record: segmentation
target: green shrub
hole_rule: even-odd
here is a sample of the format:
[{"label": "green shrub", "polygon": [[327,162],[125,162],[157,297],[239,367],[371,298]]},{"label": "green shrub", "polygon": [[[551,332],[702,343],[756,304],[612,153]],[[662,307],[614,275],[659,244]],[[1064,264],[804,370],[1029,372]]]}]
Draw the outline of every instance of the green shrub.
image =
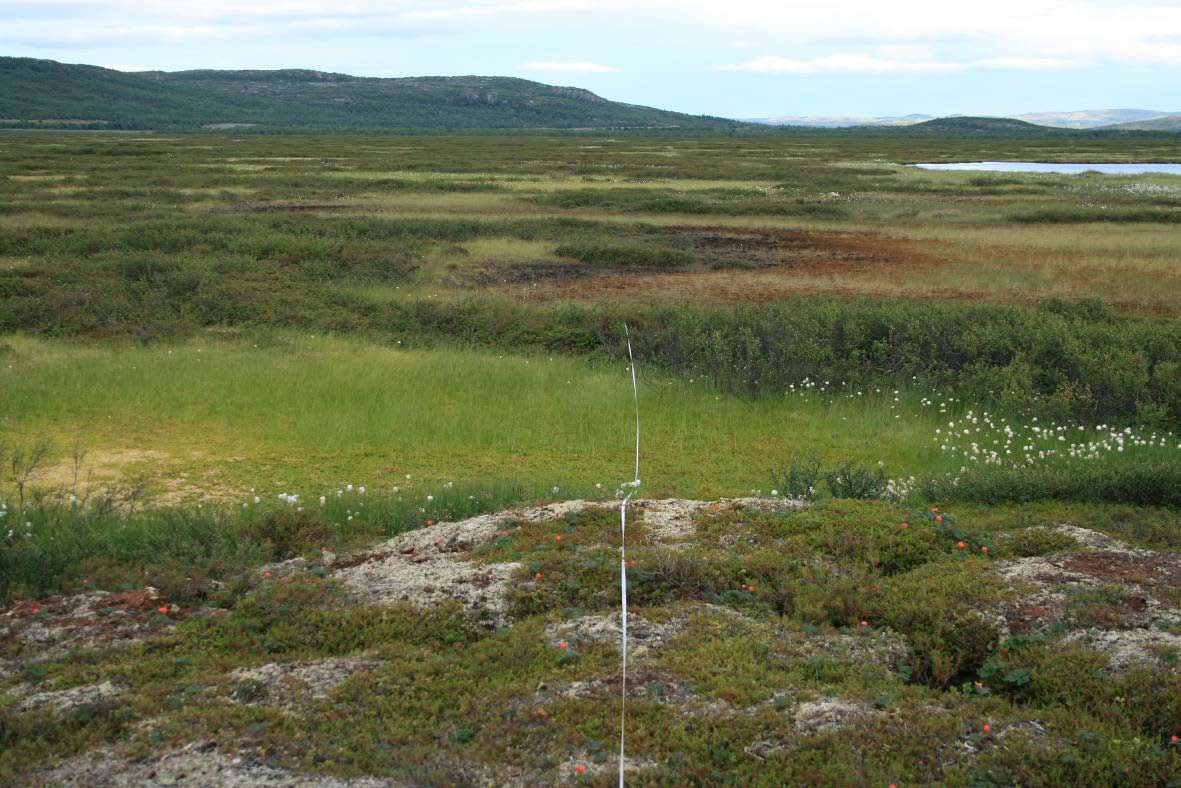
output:
[{"label": "green shrub", "polygon": [[806,500],[815,500],[819,492],[819,486],[823,479],[821,461],[815,455],[811,455],[807,460],[801,463],[792,462],[786,470],[771,470],[772,487],[788,498]]},{"label": "green shrub", "polygon": [[956,476],[935,477],[923,483],[921,492],[931,500],[957,500],[984,503],[1018,502],[1055,499],[1089,502],[1108,502],[1142,506],[1181,507],[1181,462],[1121,459],[1064,460],[1017,468],[973,467]]},{"label": "green shrub", "polygon": [[691,255],[682,251],[665,247],[630,245],[606,245],[586,243],[560,245],[555,252],[558,256],[570,258],[594,267],[626,267],[681,268],[689,265],[693,259]]},{"label": "green shrub", "polygon": [[888,479],[882,467],[871,470],[862,464],[857,464],[847,459],[825,474],[824,479],[833,497],[852,499],[876,499],[884,496]]},{"label": "green shrub", "polygon": [[247,523],[243,535],[248,539],[263,546],[269,552],[271,560],[282,561],[296,556],[314,546],[324,544],[332,532],[332,527],[315,513],[288,508],[271,511]]},{"label": "green shrub", "polygon": [[1009,552],[1018,557],[1028,557],[1046,555],[1065,551],[1070,548],[1076,546],[1077,542],[1068,534],[1043,528],[1029,528],[1011,534],[1006,541],[1005,545]]}]

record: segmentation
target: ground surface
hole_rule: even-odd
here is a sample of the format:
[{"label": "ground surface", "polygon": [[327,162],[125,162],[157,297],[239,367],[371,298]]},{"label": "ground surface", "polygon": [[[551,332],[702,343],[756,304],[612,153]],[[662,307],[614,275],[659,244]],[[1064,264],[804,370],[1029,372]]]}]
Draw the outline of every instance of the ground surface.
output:
[{"label": "ground surface", "polygon": [[635,415],[623,324],[638,354],[644,496],[629,529],[631,617],[627,770],[635,784],[1176,785],[1181,777],[1181,558],[1181,195],[1175,176],[1015,175],[916,171],[907,162],[985,160],[1145,161],[1181,159],[1177,136],[1050,140],[879,137],[845,132],[757,138],[644,136],[284,137],[17,132],[0,142],[0,783],[413,785],[612,783],[620,697],[618,524],[609,491],[632,460]]},{"label": "ground surface", "polygon": [[[634,783],[732,782],[767,785],[801,781],[847,784],[1106,782],[1151,785],[1181,778],[1181,750],[1171,740],[1181,729],[1181,552],[1128,545],[1126,537],[1034,516],[1016,527],[935,512],[907,512],[892,505],[835,501],[824,505],[756,498],[714,501],[646,500],[634,505],[630,530],[629,772]],[[18,603],[0,615],[6,777],[66,785],[352,785],[608,783],[614,779],[619,692],[618,511],[613,502],[569,501],[419,528],[350,555],[314,554],[254,568],[219,603],[180,607],[153,589],[97,592]]]}]

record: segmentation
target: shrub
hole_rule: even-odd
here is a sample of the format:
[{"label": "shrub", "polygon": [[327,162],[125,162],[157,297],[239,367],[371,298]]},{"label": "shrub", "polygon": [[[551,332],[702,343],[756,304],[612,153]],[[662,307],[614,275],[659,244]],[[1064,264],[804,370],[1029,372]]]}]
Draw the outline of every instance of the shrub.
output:
[{"label": "shrub", "polygon": [[331,534],[331,526],[314,513],[287,508],[271,511],[256,519],[247,522],[243,535],[250,540],[264,546],[270,553],[272,560],[285,560],[296,556],[314,546],[322,545]]},{"label": "shrub", "polygon": [[586,243],[560,245],[555,252],[558,256],[571,258],[590,266],[601,267],[636,267],[679,268],[687,266],[692,262],[692,256],[685,252],[665,247],[634,245],[605,245]]},{"label": "shrub", "polygon": [[825,481],[832,495],[837,498],[862,499],[876,499],[884,496],[888,480],[884,470],[880,467],[872,471],[862,464],[855,464],[850,460],[846,460],[824,475]]},{"label": "shrub", "polygon": [[804,463],[793,463],[785,470],[772,470],[771,475],[773,488],[778,490],[785,496],[793,499],[814,500],[817,496],[823,476],[821,469],[821,463],[818,457],[811,455]]},{"label": "shrub", "polygon": [[1053,499],[1092,502],[1111,502],[1142,506],[1181,507],[1181,462],[1137,461],[1122,458],[1118,461],[1100,460],[1075,460],[1013,468],[971,468],[956,476],[935,477],[922,484],[922,493],[931,500],[957,500],[984,503],[1018,502]]},{"label": "shrub", "polygon": [[886,496],[889,481],[883,468],[871,470],[864,465],[845,460],[832,469],[824,470],[819,459],[814,454],[802,463],[791,463],[786,470],[771,470],[772,486],[788,498],[814,500],[819,496],[822,484],[834,498],[851,499],[879,499]]}]

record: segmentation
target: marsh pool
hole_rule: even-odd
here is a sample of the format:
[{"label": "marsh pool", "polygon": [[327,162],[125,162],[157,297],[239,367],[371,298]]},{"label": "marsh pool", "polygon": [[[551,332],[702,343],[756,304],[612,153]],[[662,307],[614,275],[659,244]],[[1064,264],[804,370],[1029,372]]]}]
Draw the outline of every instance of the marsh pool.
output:
[{"label": "marsh pool", "polygon": [[1090,171],[1105,174],[1123,175],[1160,174],[1181,175],[1181,163],[1066,163],[985,161],[962,163],[928,163],[912,165],[919,168],[931,170],[964,171],[1019,172],[1065,174],[1078,174]]}]

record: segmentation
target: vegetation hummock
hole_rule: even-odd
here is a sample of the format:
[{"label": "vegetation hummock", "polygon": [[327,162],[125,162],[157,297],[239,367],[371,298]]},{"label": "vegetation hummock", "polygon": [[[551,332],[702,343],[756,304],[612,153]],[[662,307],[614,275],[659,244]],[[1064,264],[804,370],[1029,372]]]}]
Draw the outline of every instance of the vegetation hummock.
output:
[{"label": "vegetation hummock", "polygon": [[[1178,773],[1181,688],[1181,558],[1175,514],[1168,527],[1139,521],[1118,507],[911,511],[896,505],[842,500],[810,505],[778,498],[734,501],[640,501],[628,541],[631,606],[627,767],[633,782],[807,783],[1163,783]],[[608,784],[614,777],[619,704],[618,515],[614,502],[570,502],[421,527],[351,554],[287,546],[280,535],[327,528],[328,513],[298,516],[295,501],[268,515],[273,554],[286,560],[246,568],[201,598],[183,598],[149,587],[113,593],[94,591],[16,604],[3,615],[2,775],[60,782],[133,782],[190,772],[209,782],[269,779],[335,786],[333,779],[388,777],[398,781]]]}]

